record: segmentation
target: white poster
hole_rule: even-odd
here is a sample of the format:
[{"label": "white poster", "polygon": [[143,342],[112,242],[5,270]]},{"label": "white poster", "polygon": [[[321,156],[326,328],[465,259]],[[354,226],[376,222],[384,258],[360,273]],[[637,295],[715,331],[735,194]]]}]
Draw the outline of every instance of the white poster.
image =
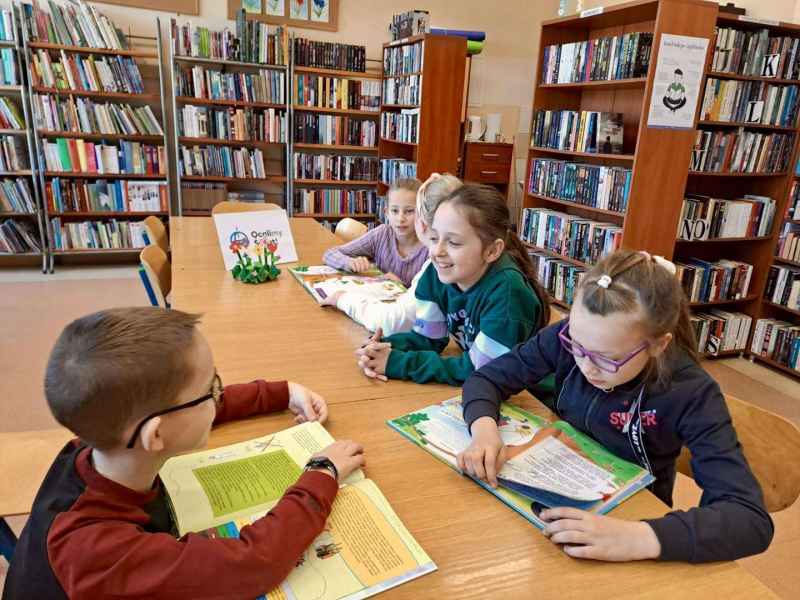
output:
[{"label": "white poster", "polygon": [[647,125],[651,127],[658,127],[682,129],[692,129],[702,80],[709,40],[705,38],[666,34],[661,35]]},{"label": "white poster", "polygon": [[269,210],[265,211],[234,213],[225,213],[214,215],[214,219],[225,267],[230,272],[238,261],[236,250],[241,254],[248,253],[253,260],[257,260],[258,254],[255,250],[259,247],[276,248],[274,252],[278,258],[277,263],[296,262],[298,259],[287,215],[284,210]]}]

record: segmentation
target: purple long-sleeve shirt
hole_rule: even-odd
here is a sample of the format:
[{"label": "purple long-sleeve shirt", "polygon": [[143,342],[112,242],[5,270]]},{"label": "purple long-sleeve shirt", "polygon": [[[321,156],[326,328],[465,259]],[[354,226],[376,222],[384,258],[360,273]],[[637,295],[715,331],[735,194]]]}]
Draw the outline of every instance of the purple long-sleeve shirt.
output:
[{"label": "purple long-sleeve shirt", "polygon": [[397,237],[392,227],[386,224],[382,224],[358,238],[346,244],[328,249],[323,256],[324,264],[338,269],[347,270],[351,258],[362,256],[369,258],[383,273],[393,273],[401,279],[405,286],[410,286],[412,279],[428,258],[428,248],[421,244],[415,252],[404,258],[399,254]]}]

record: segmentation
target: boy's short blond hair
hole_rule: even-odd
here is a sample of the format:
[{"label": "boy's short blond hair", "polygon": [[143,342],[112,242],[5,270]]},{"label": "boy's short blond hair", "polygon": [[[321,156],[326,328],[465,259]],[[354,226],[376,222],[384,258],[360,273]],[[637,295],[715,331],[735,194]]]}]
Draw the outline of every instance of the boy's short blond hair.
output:
[{"label": "boy's short blond hair", "polygon": [[134,307],[105,310],[77,319],[65,327],[51,352],[46,369],[44,385],[47,402],[56,420],[90,445],[99,449],[111,448],[123,443],[125,430],[133,421],[174,404],[187,382],[193,377],[194,367],[186,358],[194,343],[199,315],[153,307]]},{"label": "boy's short blond hair", "polygon": [[416,194],[422,184],[417,178],[400,178],[395,180],[389,188],[389,192],[396,191],[408,191]]},{"label": "boy's short blond hair", "polygon": [[432,225],[435,212],[441,202],[452,193],[463,185],[462,181],[458,178],[448,173],[446,173],[436,177],[428,182],[417,195],[417,213],[424,223],[428,226]]}]

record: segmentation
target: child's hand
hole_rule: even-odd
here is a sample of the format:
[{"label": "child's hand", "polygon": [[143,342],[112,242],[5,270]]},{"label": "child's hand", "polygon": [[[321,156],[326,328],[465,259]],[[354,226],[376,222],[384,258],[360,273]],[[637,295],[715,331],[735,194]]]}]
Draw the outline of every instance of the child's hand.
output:
[{"label": "child's hand", "polygon": [[385,277],[394,281],[401,283],[403,283],[400,277],[397,275],[391,272],[385,274]]},{"label": "child's hand", "polygon": [[341,440],[335,442],[312,456],[312,458],[320,458],[325,457],[332,461],[336,467],[339,474],[339,481],[344,479],[353,472],[365,465],[365,461],[363,453],[363,448],[359,443],[349,440]]},{"label": "child's hand", "polygon": [[389,356],[392,348],[391,343],[375,341],[380,339],[381,330],[379,328],[374,335],[366,345],[358,349],[355,353],[359,357],[358,362],[359,366],[368,377],[378,379],[384,381],[388,380],[385,374]]},{"label": "child's hand", "polygon": [[487,482],[493,487],[497,487],[497,474],[507,459],[505,446],[500,436],[496,422],[490,417],[481,417],[472,423],[472,442],[469,447],[457,456],[457,461],[459,469],[467,474]]},{"label": "child's hand", "polygon": [[331,306],[336,307],[339,299],[345,292],[344,290],[339,290],[325,297],[320,303],[321,306]]},{"label": "child's hand", "polygon": [[361,256],[359,257],[351,258],[348,266],[348,270],[355,273],[359,273],[370,269],[370,262],[368,258]]},{"label": "child's hand", "polygon": [[318,421],[322,424],[327,419],[328,413],[327,403],[322,397],[305,387],[297,383],[288,381],[289,395],[289,409],[296,415],[295,420],[296,423],[303,423],[307,421]]},{"label": "child's hand", "polygon": [[654,531],[647,523],[639,521],[628,521],[606,516],[595,515],[578,509],[562,507],[543,510],[539,516],[546,523],[544,533],[553,543],[564,544],[563,551],[571,557],[610,561],[626,561],[658,558],[661,552],[660,543]]}]

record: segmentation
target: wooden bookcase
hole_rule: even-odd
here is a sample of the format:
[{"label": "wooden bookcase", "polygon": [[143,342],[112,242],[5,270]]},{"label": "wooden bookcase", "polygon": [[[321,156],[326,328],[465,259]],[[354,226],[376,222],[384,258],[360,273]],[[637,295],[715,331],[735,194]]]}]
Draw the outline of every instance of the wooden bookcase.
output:
[{"label": "wooden bookcase", "polygon": [[[712,39],[718,8],[717,4],[695,0],[641,0],[604,8],[600,13],[584,17],[576,16],[548,20],[542,24],[534,87],[533,114],[540,110],[561,110],[614,112],[623,114],[623,154],[604,154],[554,150],[533,146],[529,148],[522,207],[550,209],[593,220],[612,224],[622,228],[622,247],[645,250],[671,259],[675,246],[675,239],[696,131],[646,127],[661,34],[666,33]],[[647,75],[641,78],[554,84],[542,84],[544,49],[549,46],[635,32],[653,32],[652,50]],[[590,207],[529,192],[531,163],[538,158],[570,160],[581,163],[632,168],[632,176],[627,209],[624,213]],[[587,268],[583,262],[528,244],[531,250],[558,258],[568,263]],[[570,308],[567,304],[554,300],[554,304],[564,309]]]},{"label": "wooden bookcase", "polygon": [[[388,49],[422,42],[422,66],[420,72],[406,75],[419,75],[421,88],[418,105],[382,104],[381,112],[398,112],[406,108],[419,108],[417,143],[407,143],[379,137],[379,159],[396,158],[416,162],[416,177],[424,182],[433,172],[458,173],[458,163],[461,146],[461,118],[467,51],[465,38],[426,34],[394,41],[383,45],[384,58]],[[378,184],[380,195],[385,195],[388,189],[385,181]],[[384,79],[394,78],[383,70]]]},{"label": "wooden bookcase", "polygon": [[[290,187],[291,133],[290,98],[290,71],[288,54],[286,64],[271,64],[175,55],[175,41],[170,30],[169,57],[170,80],[172,90],[173,142],[176,154],[175,185],[177,201],[173,209],[177,215],[210,215],[210,208],[194,209],[184,208],[184,191],[182,187],[184,182],[212,184],[224,184],[224,197],[229,192],[243,192],[250,191],[264,193],[266,201],[290,207],[291,201]],[[240,108],[257,110],[272,108],[283,111],[286,128],[286,142],[244,141],[180,136],[181,108],[186,105]],[[263,70],[284,72],[284,103],[251,102],[219,99],[204,99],[177,95],[177,74],[181,68],[189,68],[199,66],[212,70],[254,73]],[[266,178],[244,178],[213,175],[181,175],[181,149],[185,147],[227,146],[234,150],[239,148],[258,149],[262,150]]]},{"label": "wooden bookcase", "polygon": [[[56,259],[61,263],[94,264],[112,262],[137,262],[141,248],[87,249],[57,249],[51,219],[58,217],[64,222],[105,221],[112,219],[131,221],[140,221],[152,214],[166,220],[169,211],[125,212],[50,212],[45,192],[47,183],[55,178],[93,180],[142,180],[167,182],[169,170],[167,147],[167,129],[164,104],[164,84],[162,71],[160,26],[156,37],[127,36],[129,49],[122,50],[67,46],[30,40],[23,26],[24,50],[26,68],[31,71],[33,63],[33,52],[46,51],[55,60],[63,50],[67,55],[125,57],[133,58],[138,66],[144,86],[144,94],[115,92],[54,89],[30,85],[31,115],[33,94],[46,94],[64,99],[72,97],[90,98],[98,103],[127,104],[134,106],[149,105],[162,128],[163,135],[118,134],[114,135],[71,131],[52,131],[32,126],[38,164],[38,180],[40,188],[43,225],[47,239],[47,271],[53,272]],[[123,140],[164,147],[163,174],[121,174],[47,171],[43,148],[46,142],[56,138],[80,139],[89,142],[107,142],[112,144]],[[167,185],[167,206],[171,204]]]},{"label": "wooden bookcase", "polygon": [[8,219],[33,224],[37,233],[41,251],[21,253],[0,253],[0,266],[21,266],[41,263],[43,272],[46,272],[48,267],[47,240],[44,229],[46,221],[42,212],[42,203],[39,183],[35,173],[36,159],[33,121],[30,111],[30,89],[24,55],[24,48],[21,30],[19,6],[15,3],[12,9],[13,40],[0,40],[0,48],[12,48],[19,85],[8,85],[0,86],[0,95],[5,96],[19,108],[24,120],[24,129],[0,129],[1,136],[17,136],[23,140],[27,148],[27,156],[30,168],[20,172],[2,172],[2,178],[23,178],[27,180],[35,208],[34,212],[0,212],[0,223]]},{"label": "wooden bookcase", "polygon": [[335,115],[373,121],[379,129],[380,112],[347,109],[314,107],[301,104],[303,99],[297,98],[297,76],[312,75],[320,77],[331,77],[352,80],[373,81],[381,79],[381,72],[374,69],[359,71],[339,70],[297,65],[295,61],[293,38],[290,42],[291,63],[289,82],[290,88],[290,138],[289,165],[290,179],[287,205],[293,217],[314,218],[320,220],[335,221],[345,218],[352,218],[373,223],[377,217],[377,205],[375,213],[307,213],[295,211],[294,204],[295,187],[317,189],[364,189],[377,190],[378,181],[315,180],[298,178],[294,172],[294,156],[296,152],[324,155],[337,155],[349,156],[358,155],[377,156],[378,146],[365,146],[303,143],[295,141],[295,114],[300,113],[313,113],[323,115]]}]

